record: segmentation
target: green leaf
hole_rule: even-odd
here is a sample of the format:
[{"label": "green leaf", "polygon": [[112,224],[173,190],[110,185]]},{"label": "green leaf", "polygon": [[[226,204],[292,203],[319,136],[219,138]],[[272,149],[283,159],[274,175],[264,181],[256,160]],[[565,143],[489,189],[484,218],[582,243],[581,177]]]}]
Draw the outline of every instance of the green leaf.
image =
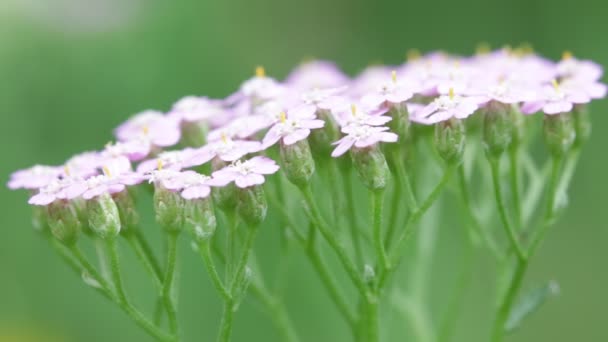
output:
[{"label": "green leaf", "polygon": [[513,309],[505,325],[505,332],[510,333],[517,329],[525,319],[540,308],[549,298],[559,294],[559,284],[555,281],[549,281],[548,283],[532,290],[522,297],[522,298]]}]

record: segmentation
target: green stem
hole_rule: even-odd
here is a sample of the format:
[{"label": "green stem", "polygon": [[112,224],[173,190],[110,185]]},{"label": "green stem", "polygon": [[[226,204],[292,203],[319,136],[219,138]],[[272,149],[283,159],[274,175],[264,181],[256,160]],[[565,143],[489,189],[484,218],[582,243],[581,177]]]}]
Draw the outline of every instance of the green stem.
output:
[{"label": "green stem", "polygon": [[177,312],[173,297],[172,299],[173,286],[175,275],[177,255],[177,251],[178,233],[172,232],[167,233],[167,261],[165,275],[162,288],[162,295],[169,322],[169,327],[172,334],[177,337],[178,333]]},{"label": "green stem", "polygon": [[348,215],[346,215],[349,221],[355,254],[355,257],[358,265],[364,265],[363,254],[363,249],[361,243],[361,233],[358,225],[357,214],[354,196],[353,191],[352,177],[352,173],[350,169],[346,169],[342,171],[343,177],[342,177],[344,185]]},{"label": "green stem", "polygon": [[164,341],[177,341],[177,337],[168,335],[163,332],[156,326],[147,319],[135,308],[131,304],[124,288],[120,267],[120,263],[116,239],[112,238],[106,240],[108,250],[110,257],[110,270],[117,296],[117,302],[126,313],[140,326],[150,334],[159,340]]},{"label": "green stem", "polygon": [[79,248],[75,245],[68,247],[72,253],[75,258],[81,265],[84,270],[94,279],[98,281],[102,288],[106,289],[107,292],[110,293],[113,300],[114,294],[110,291],[111,287],[105,278],[100,275],[100,274],[95,268],[87,259]]},{"label": "green stem", "polygon": [[510,241],[511,245],[515,250],[519,260],[526,260],[527,258],[526,254],[522,246],[516,231],[510,223],[509,220],[503,198],[500,180],[500,159],[492,157],[488,158],[490,164],[495,193],[495,199],[504,230]]},{"label": "green stem", "polygon": [[368,338],[367,341],[370,342],[376,342],[380,341],[379,329],[378,304],[379,298],[376,296],[372,296],[369,298],[367,298],[367,303],[366,307],[367,311],[367,319],[366,321],[367,325],[366,330]]},{"label": "green stem", "polygon": [[515,271],[508,289],[505,296],[500,305],[496,316],[492,332],[492,342],[502,342],[505,334],[505,326],[510,314],[518,292],[523,282],[524,276],[528,266],[528,259],[519,259],[516,266]]},{"label": "green stem", "polygon": [[331,274],[323,260],[320,252],[316,250],[316,229],[311,228],[310,236],[306,250],[307,253],[313,266],[319,275],[332,301],[333,301],[337,308],[351,328],[354,329],[356,323],[356,319],[349,306],[335,282]]},{"label": "green stem", "polygon": [[299,338],[286,310],[279,300],[274,297],[262,286],[254,286],[252,283],[252,292],[259,302],[264,306],[274,322],[279,332],[282,337],[281,341],[292,342],[298,342]]},{"label": "green stem", "polygon": [[337,255],[351,280],[363,297],[367,294],[367,288],[361,276],[352,262],[349,258],[346,251],[329,227],[322,218],[309,186],[305,187],[301,187],[300,189],[313,219],[313,225],[318,229]]},{"label": "green stem", "polygon": [[515,216],[515,222],[517,231],[521,231],[523,228],[522,210],[520,198],[520,185],[519,178],[520,180],[519,153],[520,155],[518,146],[513,146],[509,149],[510,169],[510,175],[511,179],[510,183],[511,187],[511,192]]},{"label": "green stem", "polygon": [[223,315],[222,317],[218,339],[219,342],[228,342],[231,340],[233,319],[234,317],[234,308],[233,299],[225,301],[224,306]]},{"label": "green stem", "polygon": [[134,231],[134,237],[141,249],[143,253],[153,269],[155,274],[161,279],[163,274],[162,269],[155,255],[153,250],[143,234],[141,229],[137,228],[132,230]]},{"label": "green stem", "polygon": [[207,271],[217,291],[222,297],[225,301],[229,301],[233,298],[230,293],[223,283],[211,255],[210,246],[211,241],[205,241],[199,245],[199,252],[204,261]]},{"label": "green stem", "polygon": [[476,233],[480,237],[482,238],[486,247],[487,247],[497,260],[502,259],[502,255],[494,238],[487,230],[483,228],[473,210],[469,192],[468,189],[469,189],[463,165],[460,165],[458,170],[460,191],[463,205],[470,224],[469,225]]},{"label": "green stem", "polygon": [[134,234],[132,234],[126,237],[129,244],[134,251],[138,259],[153,279],[158,288],[162,288],[162,273],[158,272],[153,265],[151,260],[140,243],[139,242]]},{"label": "green stem", "polygon": [[407,171],[406,173],[404,162],[400,158],[396,157],[395,162],[396,163],[397,175],[401,180],[401,181],[404,186],[406,197],[406,202],[411,210],[415,211],[418,207],[418,205]]},{"label": "green stem", "polygon": [[390,247],[392,240],[393,240],[397,225],[397,220],[399,216],[399,208],[401,201],[403,186],[401,178],[398,176],[391,178],[395,180],[394,189],[391,200],[391,204],[388,223],[387,228],[387,232],[385,240],[386,247]]},{"label": "green stem", "polygon": [[382,212],[383,206],[384,190],[373,191],[372,194],[371,203],[373,219],[373,237],[374,245],[376,252],[380,268],[382,273],[389,272],[391,268],[385,248],[382,233]]}]

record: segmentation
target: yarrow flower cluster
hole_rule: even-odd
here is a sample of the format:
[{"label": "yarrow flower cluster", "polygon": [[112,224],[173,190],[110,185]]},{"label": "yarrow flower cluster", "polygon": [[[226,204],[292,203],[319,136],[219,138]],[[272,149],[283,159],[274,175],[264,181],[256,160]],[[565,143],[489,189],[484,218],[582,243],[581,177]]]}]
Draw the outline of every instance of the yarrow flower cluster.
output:
[{"label": "yarrow flower cluster", "polygon": [[[382,196],[392,174],[396,180],[394,218],[400,216],[397,205],[407,205],[412,215],[418,219],[430,205],[416,203],[416,197],[407,179],[406,160],[429,127],[433,127],[435,149],[449,171],[463,164],[466,129],[482,126],[481,134],[493,171],[497,170],[502,152],[522,142],[522,123],[536,113],[543,113],[545,141],[556,160],[563,160],[566,153],[590,133],[584,105],[606,96],[607,86],[599,81],[603,75],[602,67],[591,61],[578,59],[568,52],[555,62],[530,52],[506,48],[465,57],[438,52],[412,58],[400,66],[371,66],[352,79],[329,61],[312,61],[299,66],[282,81],[269,77],[261,67],[233,93],[220,100],[202,96],[187,96],[176,101],[167,111],[147,110],[134,115],[114,130],[115,141],[98,150],[81,153],[56,166],[38,165],[13,173],[7,185],[12,190],[23,189],[30,192],[29,203],[42,212],[55,236],[71,248],[78,229],[98,232],[105,240],[138,225],[133,190],[154,187],[154,202],[157,221],[171,234],[189,226],[206,263],[212,263],[207,241],[216,229],[215,204],[223,211],[229,224],[238,225],[237,216],[254,231],[266,217],[267,205],[263,186],[269,177],[277,177],[271,189],[284,199],[282,175],[301,191],[306,204],[305,214],[333,248],[351,279],[365,297],[370,293],[377,296],[393,266],[384,245],[392,236],[382,237]],[[328,186],[349,181],[348,174],[354,169],[371,193],[373,238],[378,270],[369,265],[351,266],[313,200],[310,185],[317,166],[329,175]],[[253,286],[245,264],[227,266],[230,286],[223,285],[212,267],[207,268],[231,313],[247,286]],[[513,249],[524,263],[528,258],[515,233],[509,231]],[[162,287],[170,327],[175,329],[169,289]],[[142,326],[161,340],[171,340],[152,325],[135,318]],[[111,286],[106,288],[101,278],[93,281],[110,298],[116,298]],[[245,240],[243,246],[248,254],[253,240]],[[366,278],[360,281],[357,268],[365,269]],[[352,198],[352,187],[348,184],[343,192]],[[164,279],[171,285],[171,267]],[[512,195],[518,203],[518,185]],[[548,206],[552,212],[558,205],[551,202]],[[501,215],[505,227],[509,227],[508,219]],[[432,192],[429,201],[436,199],[438,192]],[[512,156],[517,156],[517,148],[512,148]],[[85,270],[88,276],[95,276],[91,270]],[[396,218],[389,229],[396,229]],[[448,180],[447,176],[439,185],[444,186]],[[232,226],[227,233],[235,234]],[[534,242],[528,253],[535,250]]]}]

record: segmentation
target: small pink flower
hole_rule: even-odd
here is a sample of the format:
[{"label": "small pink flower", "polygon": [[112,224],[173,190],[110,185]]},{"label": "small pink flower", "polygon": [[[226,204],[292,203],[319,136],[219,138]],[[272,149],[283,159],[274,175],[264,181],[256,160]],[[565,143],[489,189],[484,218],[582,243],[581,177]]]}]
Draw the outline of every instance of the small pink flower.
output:
[{"label": "small pink flower", "polygon": [[580,60],[572,56],[569,52],[565,52],[563,58],[556,66],[556,74],[560,79],[568,78],[591,81],[597,81],[603,76],[603,68],[597,63],[587,60]]},{"label": "small pink flower", "polygon": [[472,97],[464,97],[453,93],[453,91],[448,95],[441,95],[432,102],[411,116],[412,121],[424,124],[433,124],[453,118],[460,119],[465,119],[476,111],[479,107],[483,99]]},{"label": "small pink flower", "polygon": [[296,68],[287,76],[286,83],[293,88],[301,90],[309,90],[317,88],[326,88],[339,87],[348,83],[349,79],[334,63],[327,61],[317,60],[302,64]]},{"label": "small pink flower", "polygon": [[412,98],[415,90],[413,85],[409,85],[397,80],[397,75],[396,71],[392,71],[390,81],[384,81],[377,86],[375,90],[364,95],[361,101],[371,108],[379,107],[385,104],[400,104]]},{"label": "small pink flower", "polygon": [[181,132],[178,120],[164,115],[161,112],[149,110],[141,113],[137,114],[118,127],[114,132],[119,141],[128,141],[138,139],[148,139],[152,145],[163,147],[171,146],[178,143],[181,136]]},{"label": "small pink flower", "polygon": [[382,115],[389,111],[387,107],[381,107],[373,110],[369,110],[364,106],[358,106],[353,104],[349,107],[343,108],[335,113],[334,117],[341,127],[347,127],[352,125],[357,126],[367,125],[370,126],[383,126],[393,118]]},{"label": "small pink flower", "polygon": [[65,200],[78,197],[82,192],[82,187],[79,185],[82,180],[73,178],[66,178],[62,179],[55,179],[45,186],[40,188],[39,192],[31,197],[28,202],[29,204],[39,206],[46,206],[58,200]]},{"label": "small pink flower", "polygon": [[343,87],[335,88],[314,88],[302,94],[301,99],[305,106],[306,107],[316,112],[318,109],[325,110],[334,110],[338,108],[342,108],[346,105],[348,105],[348,101],[344,97],[339,96],[347,90],[346,86]]},{"label": "small pink flower", "polygon": [[198,149],[194,152],[190,162],[195,165],[201,165],[211,160],[216,157],[224,161],[230,162],[238,160],[248,154],[258,152],[262,150],[262,144],[256,141],[240,140],[233,140],[225,136],[221,139],[210,143]]},{"label": "small pink flower", "polygon": [[265,181],[265,175],[275,174],[279,170],[279,166],[271,159],[261,156],[257,156],[243,162],[238,161],[224,168],[213,173],[213,177],[217,183],[229,183],[234,181],[237,186],[241,188],[245,188],[256,185],[262,185]]},{"label": "small pink flower", "polygon": [[353,147],[360,148],[366,148],[371,146],[380,142],[396,142],[398,138],[397,134],[388,131],[389,127],[383,127],[364,125],[352,125],[342,129],[342,132],[348,134],[333,144],[337,146],[332,153],[332,157],[338,157],[342,155],[347,151]]},{"label": "small pink flower", "polygon": [[164,169],[179,170],[197,165],[203,165],[206,161],[199,164],[193,160],[198,153],[198,149],[186,148],[185,149],[172,151],[162,152],[155,158],[144,161],[139,164],[137,168],[137,172],[142,173],[146,173],[156,169]]},{"label": "small pink flower", "polygon": [[554,81],[553,85],[547,85],[542,87],[535,100],[524,103],[521,109],[524,114],[532,114],[541,110],[548,115],[563,113],[572,111],[574,104],[581,104],[590,102],[591,98],[581,89],[570,87],[563,87],[555,81]]},{"label": "small pink flower", "polygon": [[131,171],[131,166],[129,160],[124,157],[107,160],[103,168],[103,174],[95,176],[76,182],[72,191],[67,198],[72,199],[82,195],[83,199],[88,200],[105,193],[114,194],[125,190],[127,186],[131,186],[139,184],[145,179],[143,175]]},{"label": "small pink flower", "polygon": [[160,181],[163,187],[169,190],[179,192],[183,198],[189,200],[207,198],[211,191],[211,186],[219,186],[219,187],[227,185],[230,181],[221,181],[198,173],[194,171],[183,171],[181,172],[172,172],[163,174],[159,177],[163,180]]},{"label": "small pink flower", "polygon": [[175,103],[168,115],[169,117],[173,117],[180,121],[189,122],[208,122],[213,128],[226,123],[233,117],[230,112],[223,108],[221,100],[216,100],[205,97],[191,96],[186,96]]},{"label": "small pink flower", "polygon": [[280,140],[286,145],[291,145],[308,137],[312,129],[322,128],[324,125],[324,121],[319,119],[298,117],[298,115],[288,117],[286,113],[282,113],[280,120],[269,130],[263,140],[262,145],[264,149],[265,149],[275,144]]},{"label": "small pink flower", "polygon": [[12,174],[7,185],[9,189],[15,190],[18,189],[40,189],[50,184],[64,174],[64,169],[60,166],[54,166],[36,165],[30,168],[17,171]]},{"label": "small pink flower", "polygon": [[266,76],[263,68],[259,66],[256,70],[256,76],[244,82],[240,88],[240,92],[245,98],[257,100],[268,100],[276,98],[283,94],[286,90],[286,88],[274,79]]},{"label": "small pink flower", "polygon": [[123,142],[110,143],[106,145],[104,149],[101,153],[102,157],[107,158],[112,158],[122,156],[126,157],[132,161],[139,161],[147,157],[151,152],[153,147],[148,139],[141,137],[139,138]]}]

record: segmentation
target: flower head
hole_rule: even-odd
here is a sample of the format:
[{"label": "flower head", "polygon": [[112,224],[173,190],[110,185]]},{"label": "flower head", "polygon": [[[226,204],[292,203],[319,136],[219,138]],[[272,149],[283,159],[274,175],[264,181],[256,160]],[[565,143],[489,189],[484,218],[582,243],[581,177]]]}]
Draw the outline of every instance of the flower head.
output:
[{"label": "flower head", "polygon": [[337,146],[332,153],[332,157],[338,157],[342,155],[353,146],[361,149],[369,147],[379,142],[395,142],[399,139],[396,133],[388,132],[389,128],[381,126],[382,127],[366,125],[352,125],[343,128],[342,132],[348,134],[333,144]]},{"label": "flower head", "polygon": [[265,175],[275,174],[279,169],[279,167],[275,161],[269,158],[261,156],[257,156],[243,162],[238,161],[224,168],[213,173],[213,177],[217,183],[229,183],[234,181],[239,188],[245,188],[257,185],[262,185],[265,181]]},{"label": "flower head", "polygon": [[442,95],[435,99],[428,105],[413,113],[412,120],[419,123],[428,124],[433,124],[450,119],[451,118],[464,119],[471,115],[479,108],[480,98],[466,97],[454,94],[453,90],[447,95]]},{"label": "flower head", "polygon": [[391,120],[391,117],[382,115],[388,111],[388,109],[383,107],[372,110],[369,110],[364,107],[351,104],[350,107],[343,108],[335,113],[335,119],[341,127],[347,127],[352,125],[357,126],[367,125],[370,126],[382,126]]},{"label": "flower head", "polygon": [[412,98],[414,94],[413,91],[415,86],[406,84],[397,80],[397,75],[396,71],[391,71],[391,80],[380,83],[374,91],[370,92],[363,96],[362,102],[373,108],[378,107],[386,103],[391,104],[397,104],[402,103]]},{"label": "flower head", "polygon": [[181,132],[179,125],[179,121],[174,118],[163,115],[163,113],[157,111],[149,110],[137,114],[115,129],[115,134],[119,141],[128,141],[136,139],[146,139],[156,146],[165,147],[174,145],[180,140]]},{"label": "flower head", "polygon": [[7,185],[11,190],[22,189],[39,189],[44,187],[59,179],[59,177],[65,172],[61,166],[56,166],[36,165],[30,168],[17,171],[12,174]]},{"label": "flower head", "polygon": [[275,144],[280,140],[286,145],[291,145],[301,140],[305,139],[310,135],[311,129],[316,129],[324,127],[324,121],[319,119],[298,117],[296,114],[294,117],[287,117],[286,113],[282,111],[280,120],[273,126],[270,129],[264,138],[262,144],[263,148],[265,149]]},{"label": "flower head", "polygon": [[186,96],[175,103],[168,115],[170,117],[174,117],[181,121],[188,122],[208,122],[211,126],[216,127],[227,123],[232,118],[230,112],[223,108],[221,100],[216,100],[205,97],[191,96]]},{"label": "flower head", "polygon": [[583,89],[576,88],[568,86],[566,87],[561,86],[557,81],[553,81],[553,85],[547,85],[542,87],[535,100],[524,103],[522,107],[522,112],[526,114],[531,114],[541,110],[546,114],[558,114],[572,111],[574,104],[581,104],[590,102],[591,98],[587,95]]},{"label": "flower head", "polygon": [[320,60],[316,60],[301,64],[288,75],[286,82],[291,87],[301,90],[309,90],[317,88],[326,88],[339,87],[344,85],[348,82],[348,78],[334,63]]}]

